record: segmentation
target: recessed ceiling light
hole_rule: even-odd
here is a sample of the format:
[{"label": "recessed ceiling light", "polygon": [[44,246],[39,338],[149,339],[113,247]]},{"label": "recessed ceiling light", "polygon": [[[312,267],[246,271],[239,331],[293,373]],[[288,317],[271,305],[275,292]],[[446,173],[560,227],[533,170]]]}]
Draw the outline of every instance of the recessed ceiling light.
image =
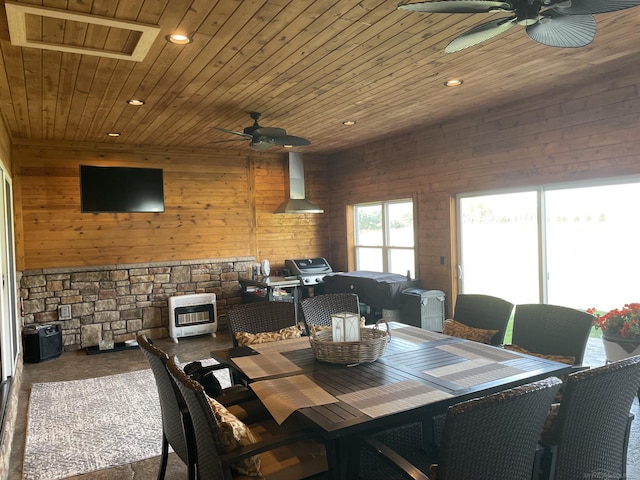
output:
[{"label": "recessed ceiling light", "polygon": [[348,120],[341,123],[346,126],[351,126],[356,124],[356,121],[354,120]]},{"label": "recessed ceiling light", "polygon": [[110,137],[119,137],[120,135],[120,133],[118,132],[110,132],[106,134]]},{"label": "recessed ceiling light", "polygon": [[145,102],[141,100],[137,99],[131,99],[126,102],[130,105],[137,106],[145,105],[144,104]]},{"label": "recessed ceiling light", "polygon": [[186,35],[180,34],[171,34],[166,37],[169,42],[180,45],[184,45],[188,44],[192,42],[192,38]]},{"label": "recessed ceiling light", "polygon": [[450,87],[455,87],[459,86],[463,84],[464,80],[460,79],[450,79],[445,82],[445,86]]}]

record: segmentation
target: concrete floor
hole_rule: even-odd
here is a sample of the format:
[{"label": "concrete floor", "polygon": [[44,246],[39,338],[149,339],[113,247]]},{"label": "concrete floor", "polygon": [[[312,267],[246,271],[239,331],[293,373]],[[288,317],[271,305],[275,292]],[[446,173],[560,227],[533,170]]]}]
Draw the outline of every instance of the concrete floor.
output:
[{"label": "concrete floor", "polygon": [[[22,465],[29,394],[32,383],[73,380],[133,371],[148,368],[148,364],[142,353],[138,349],[104,354],[88,355],[83,351],[64,353],[61,357],[36,364],[25,364],[23,384],[21,390],[17,423],[12,448],[10,472],[10,480],[18,480],[22,478]],[[177,345],[169,339],[161,339],[153,341],[157,346],[168,353],[177,355],[180,361],[187,362],[210,357],[210,351],[231,346],[231,342],[225,331],[219,334],[215,339],[207,335],[182,339]],[[154,457],[146,460],[110,469],[68,478],[72,480],[151,480],[157,478],[160,457]],[[630,441],[627,480],[640,480],[640,413],[637,398],[632,408],[636,418],[632,426],[632,436]],[[595,367],[604,364],[604,353],[600,339],[590,339],[585,357],[585,363]],[[186,468],[175,454],[170,454],[165,480],[184,480],[187,476]]]}]

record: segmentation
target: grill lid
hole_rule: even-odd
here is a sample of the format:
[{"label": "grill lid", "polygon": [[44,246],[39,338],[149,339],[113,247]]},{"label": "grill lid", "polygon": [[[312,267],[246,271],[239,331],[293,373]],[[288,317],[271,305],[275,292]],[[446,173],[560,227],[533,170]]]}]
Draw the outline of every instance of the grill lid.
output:
[{"label": "grill lid", "polygon": [[310,275],[322,273],[331,273],[333,271],[326,259],[320,257],[320,258],[285,260],[285,268],[289,269],[293,275]]}]

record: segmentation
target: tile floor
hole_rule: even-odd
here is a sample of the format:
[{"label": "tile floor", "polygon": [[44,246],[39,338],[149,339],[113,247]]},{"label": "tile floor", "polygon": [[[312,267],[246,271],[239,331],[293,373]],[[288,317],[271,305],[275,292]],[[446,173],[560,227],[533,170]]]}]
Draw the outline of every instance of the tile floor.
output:
[{"label": "tile floor", "polygon": [[[21,479],[23,453],[29,392],[32,383],[71,380],[131,371],[148,368],[147,362],[139,349],[95,355],[86,355],[84,351],[64,353],[61,357],[36,364],[25,364],[23,384],[20,396],[17,426],[12,447],[10,480],[17,480]],[[177,344],[168,339],[155,340],[158,347],[171,354],[176,354],[183,363],[208,357],[211,350],[229,347],[231,343],[226,333],[219,333],[215,340],[209,336],[192,337],[183,339]],[[159,456],[139,462],[70,478],[72,480],[151,480],[156,478],[159,464]],[[632,437],[630,442],[627,480],[640,480],[640,413],[637,398],[631,408],[636,417],[632,427]],[[584,362],[595,367],[604,364],[604,353],[600,339],[590,339]],[[186,468],[174,453],[170,455],[168,466],[166,480],[182,480],[186,478]]]}]

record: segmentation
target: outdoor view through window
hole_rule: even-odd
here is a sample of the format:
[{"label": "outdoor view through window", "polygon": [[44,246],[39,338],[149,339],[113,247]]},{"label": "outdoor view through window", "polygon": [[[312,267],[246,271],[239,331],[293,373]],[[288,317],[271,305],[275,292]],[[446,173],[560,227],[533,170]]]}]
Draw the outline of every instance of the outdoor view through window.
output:
[{"label": "outdoor view through window", "polygon": [[[466,293],[483,293],[498,296],[514,303],[536,303],[540,301],[582,309],[595,307],[599,310],[608,310],[632,302],[640,302],[637,277],[640,266],[640,250],[637,245],[640,234],[640,183],[555,189],[545,188],[535,191],[466,197],[459,197],[460,240],[460,272],[462,291]],[[541,216],[546,222],[539,222],[539,211]]]},{"label": "outdoor view through window", "polygon": [[409,271],[411,277],[415,278],[414,230],[413,219],[413,201],[404,199],[394,201],[354,205],[356,269],[369,271],[394,273],[406,275]]}]

